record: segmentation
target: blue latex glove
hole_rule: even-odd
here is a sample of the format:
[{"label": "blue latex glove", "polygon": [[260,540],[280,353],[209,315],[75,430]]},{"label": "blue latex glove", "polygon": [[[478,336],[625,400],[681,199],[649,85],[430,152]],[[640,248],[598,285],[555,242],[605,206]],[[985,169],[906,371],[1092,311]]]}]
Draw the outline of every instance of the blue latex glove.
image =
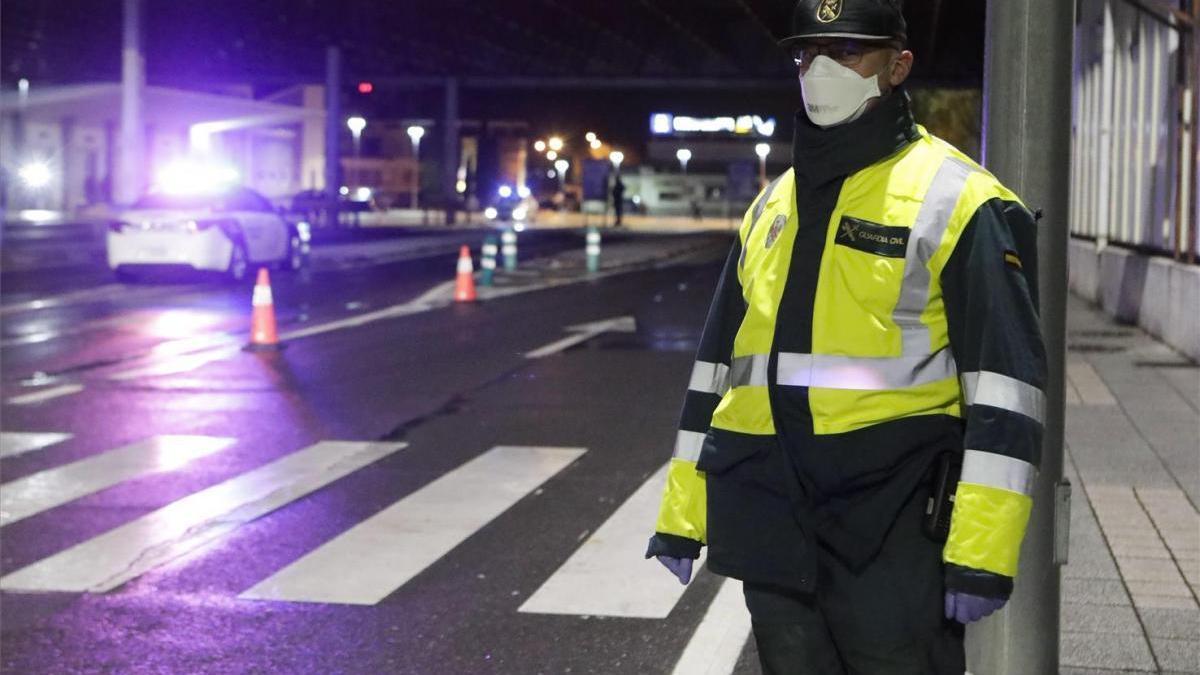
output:
[{"label": "blue latex glove", "polygon": [[1004,606],[1008,600],[981,596],[948,590],[945,594],[944,606],[946,618],[953,619],[965,625],[976,621],[991,614]]},{"label": "blue latex glove", "polygon": [[659,555],[655,557],[673,574],[678,578],[683,585],[687,585],[691,577],[693,564],[693,560],[689,558],[676,558],[663,555]]}]

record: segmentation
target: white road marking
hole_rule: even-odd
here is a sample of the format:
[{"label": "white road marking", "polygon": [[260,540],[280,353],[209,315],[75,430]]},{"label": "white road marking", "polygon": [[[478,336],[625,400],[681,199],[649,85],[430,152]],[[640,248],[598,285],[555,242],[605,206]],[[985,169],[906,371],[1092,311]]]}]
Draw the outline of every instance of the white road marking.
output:
[{"label": "white road marking", "polygon": [[16,303],[0,306],[0,316],[6,315],[17,312],[32,311],[71,304],[78,302],[96,301],[112,297],[127,297],[131,292],[121,284],[112,283],[99,286],[25,302]]},{"label": "white road marking", "polygon": [[385,598],[582,455],[584,448],[522,447],[498,446],[448,473],[350,529],[241,594],[240,598],[363,605],[373,605]]},{"label": "white road marking", "polygon": [[636,324],[633,316],[624,316],[567,327],[565,330],[575,334],[548,344],[525,354],[526,358],[533,359],[543,358],[563,351],[578,344],[585,342],[601,334],[609,331],[631,333],[636,332]]},{"label": "white road marking", "polygon": [[1067,364],[1067,376],[1077,391],[1084,405],[1109,406],[1117,406],[1117,401],[1110,390],[1099,375],[1088,362],[1073,362]]},{"label": "white road marking", "polygon": [[14,591],[108,592],[158,566],[181,556],[348,474],[403,448],[407,444],[324,441],[316,444],[224,482],[192,494],[133,521],[0,578],[0,589]]},{"label": "white road marking", "polygon": [[10,397],[6,402],[12,405],[30,405],[77,393],[84,389],[83,384],[65,384],[60,386],[43,389],[27,394]]},{"label": "white road marking", "polygon": [[162,435],[99,454],[56,468],[37,473],[0,485],[0,526],[7,525],[77,499],[144,475],[174,470],[194,460],[219,451],[233,444],[235,439],[203,436]]},{"label": "white road marking", "polygon": [[173,357],[169,359],[121,371],[108,375],[109,379],[122,381],[140,378],[179,374],[193,371],[209,363],[227,359],[240,353],[242,348],[235,346],[202,351]]},{"label": "white road marking", "polygon": [[725,579],[673,670],[671,675],[727,675],[733,672],[751,631],[750,617],[745,605],[741,582],[734,579]]},{"label": "white road marking", "polygon": [[72,434],[66,433],[4,432],[0,432],[0,457],[9,457],[44,448],[67,440],[72,438]]},{"label": "white road marking", "polygon": [[[286,331],[279,334],[280,341],[284,342],[362,326],[372,323],[445,308],[455,303],[453,297],[455,281],[451,280],[433,287],[416,299],[346,318]],[[481,287],[477,289],[479,300],[484,301],[582,283],[636,271],[636,269],[625,268],[608,270],[578,278],[556,278],[542,279],[526,285],[503,287]],[[230,358],[240,353],[240,349],[219,349],[190,354],[196,358],[189,360],[176,360],[169,366],[160,367],[155,364],[119,372],[117,379],[132,379],[140,377],[189,372],[209,363]],[[686,256],[676,255],[656,261],[652,267],[662,267],[684,261]],[[574,344],[589,339],[572,336],[565,339]],[[711,257],[709,253],[704,253],[705,257]]]},{"label": "white road marking", "polygon": [[[665,465],[656,472],[584,542],[581,546],[518,610],[529,613],[612,616],[661,619],[667,617],[686,588],[655,559],[643,559],[648,534],[656,518],[669,466]],[[704,560],[703,554],[693,567],[698,571]]]},{"label": "white road marking", "polygon": [[0,348],[7,348],[32,344],[37,344],[60,338],[76,336],[82,334],[107,328],[119,328],[143,326],[147,320],[146,316],[139,314],[126,315],[74,324],[68,327],[31,333],[0,340]]}]

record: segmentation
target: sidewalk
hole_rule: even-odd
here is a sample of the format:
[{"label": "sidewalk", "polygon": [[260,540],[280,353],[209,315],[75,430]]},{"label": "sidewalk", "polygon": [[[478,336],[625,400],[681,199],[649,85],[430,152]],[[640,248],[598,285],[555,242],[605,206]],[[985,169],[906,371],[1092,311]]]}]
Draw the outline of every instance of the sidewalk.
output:
[{"label": "sidewalk", "polygon": [[1060,663],[1063,675],[1108,674],[1117,672],[1200,673],[1200,516],[1200,368],[1134,326],[1123,326],[1074,296],[1069,302],[1067,348],[1066,472],[1074,486],[1069,564],[1063,569]]}]

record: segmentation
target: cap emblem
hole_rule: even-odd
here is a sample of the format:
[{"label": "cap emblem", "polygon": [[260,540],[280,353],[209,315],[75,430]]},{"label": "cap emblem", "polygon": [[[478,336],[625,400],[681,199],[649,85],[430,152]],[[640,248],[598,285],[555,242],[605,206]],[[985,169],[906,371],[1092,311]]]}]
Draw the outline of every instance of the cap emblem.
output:
[{"label": "cap emblem", "polygon": [[843,0],[821,0],[817,8],[816,15],[817,20],[823,23],[830,23],[838,19],[841,13],[843,4]]}]

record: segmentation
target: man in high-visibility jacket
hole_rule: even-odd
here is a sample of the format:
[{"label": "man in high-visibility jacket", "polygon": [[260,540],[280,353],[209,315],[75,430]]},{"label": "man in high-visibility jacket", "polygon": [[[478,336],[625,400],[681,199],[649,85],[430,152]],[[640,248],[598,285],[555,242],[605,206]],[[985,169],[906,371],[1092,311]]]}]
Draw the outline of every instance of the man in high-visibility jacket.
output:
[{"label": "man in high-visibility jacket", "polygon": [[[1037,317],[1035,218],[1016,196],[967,156],[914,123],[903,85],[914,58],[905,48],[906,26],[897,0],[800,0],[793,13],[793,35],[784,41],[798,68],[805,110],[797,115],[792,168],[765,187],[744,218],[711,307],[688,388],[662,505],[646,557],[656,556],[686,584],[703,544],[711,571],[742,580],[760,658],[766,673],[964,673],[963,626],[1002,607],[1011,592],[1039,459],[1046,362]],[[947,535],[929,522],[940,483],[954,501]]]}]

